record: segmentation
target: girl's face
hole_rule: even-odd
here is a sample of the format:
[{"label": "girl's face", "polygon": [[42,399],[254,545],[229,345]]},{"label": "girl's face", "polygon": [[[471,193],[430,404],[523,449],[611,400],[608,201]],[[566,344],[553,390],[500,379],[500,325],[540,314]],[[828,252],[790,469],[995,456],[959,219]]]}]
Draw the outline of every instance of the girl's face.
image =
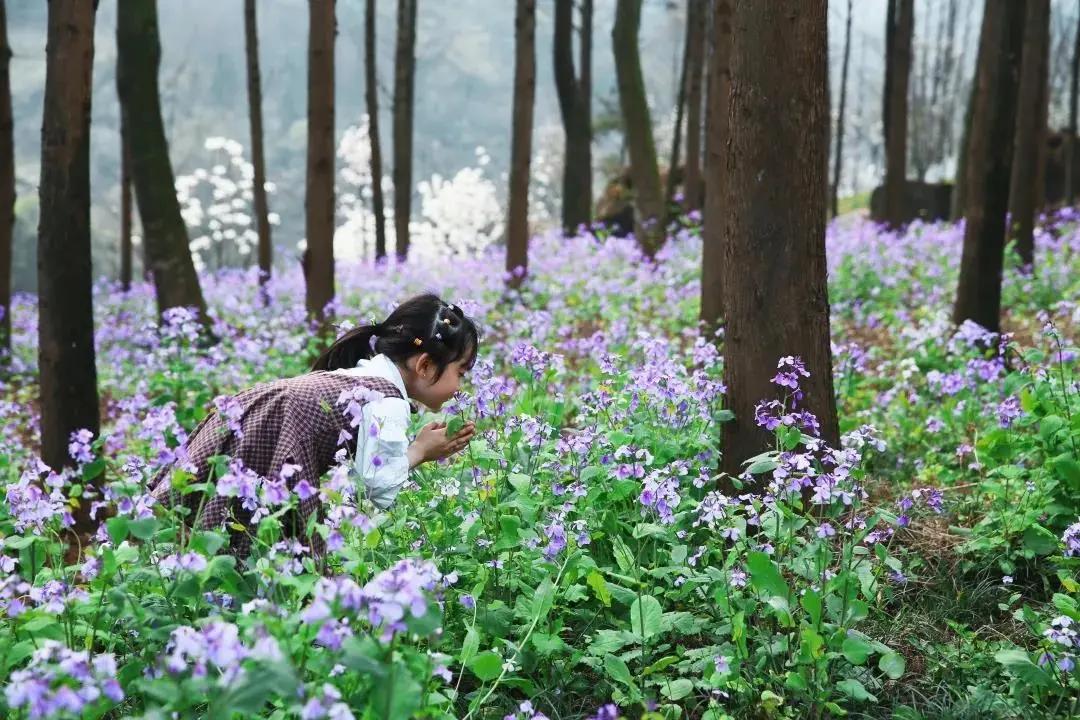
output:
[{"label": "girl's face", "polygon": [[451,399],[460,387],[461,381],[471,367],[472,359],[467,357],[449,364],[437,379],[438,367],[427,353],[422,353],[409,359],[407,364],[409,372],[405,374],[404,380],[410,397],[418,401],[433,411],[439,411],[443,404]]}]

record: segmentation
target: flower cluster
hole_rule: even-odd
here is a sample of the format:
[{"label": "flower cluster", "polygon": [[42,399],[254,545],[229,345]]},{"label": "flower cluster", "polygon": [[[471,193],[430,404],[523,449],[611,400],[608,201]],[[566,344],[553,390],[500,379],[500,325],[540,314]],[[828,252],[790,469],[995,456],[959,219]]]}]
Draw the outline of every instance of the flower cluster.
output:
[{"label": "flower cluster", "polygon": [[246,659],[273,661],[282,659],[282,654],[276,640],[260,629],[256,631],[256,640],[250,647],[241,639],[239,628],[231,623],[215,620],[198,629],[191,626],[181,626],[172,632],[161,661],[161,670],[173,675],[190,673],[192,677],[201,678],[207,677],[212,668],[216,672],[217,684],[221,687],[228,687],[244,674],[243,663]]},{"label": "flower cluster", "polygon": [[113,654],[92,655],[87,651],[75,651],[54,640],[43,640],[33,654],[28,665],[23,669],[12,672],[4,689],[8,706],[13,709],[25,709],[29,718],[35,720],[64,714],[81,715],[84,709],[97,703],[104,698],[116,703],[124,699],[124,691],[116,680],[117,666]]}]

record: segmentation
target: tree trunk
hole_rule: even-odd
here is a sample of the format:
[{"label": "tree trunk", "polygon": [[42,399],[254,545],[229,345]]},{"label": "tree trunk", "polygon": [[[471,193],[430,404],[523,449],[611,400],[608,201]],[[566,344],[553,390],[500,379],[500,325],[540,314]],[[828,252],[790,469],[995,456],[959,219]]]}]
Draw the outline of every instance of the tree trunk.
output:
[{"label": "tree trunk", "polygon": [[664,224],[667,225],[670,219],[674,197],[680,157],[682,131],[686,100],[688,58],[691,28],[690,19],[688,11],[682,60],[676,100],[676,116],[673,129],[673,140],[664,193]]},{"label": "tree trunk", "polygon": [[1078,17],[1071,66],[1068,125],[1068,134],[1066,150],[1066,171],[1064,196],[1068,206],[1073,206],[1076,202],[1078,186],[1080,181],[1075,175],[1074,171],[1078,126],[1078,111],[1080,111],[1080,3],[1078,3]]},{"label": "tree trunk", "polygon": [[158,77],[161,52],[158,31],[156,0],[117,0],[117,78],[124,123],[130,142],[133,180],[140,217],[146,256],[154,283],[159,314],[172,307],[194,307],[208,328],[205,303],[191,256],[187,232],[176,195],[174,179],[160,107]]},{"label": "tree trunk", "polygon": [[702,172],[701,149],[702,127],[702,98],[704,65],[706,15],[706,0],[689,0],[689,8],[694,18],[688,38],[690,44],[688,54],[687,116],[686,131],[686,158],[684,176],[684,192],[686,208],[701,209],[702,197]]},{"label": "tree trunk", "polygon": [[731,124],[724,169],[725,223],[721,280],[725,313],[724,368],[728,405],[736,417],[722,427],[723,470],[733,476],[741,473],[744,461],[770,446],[772,437],[754,423],[757,402],[778,397],[778,388],[771,383],[780,356],[800,355],[811,375],[800,379],[805,395],[798,407],[816,414],[824,441],[838,446],[838,425],[832,377],[825,244],[826,171],[827,83],[827,0],[775,0],[767,3],[735,2],[731,59]]},{"label": "tree trunk", "polygon": [[[48,8],[48,30],[39,197],[38,278],[41,457],[53,469],[75,465],[68,452],[71,433],[84,428],[97,436],[99,423],[92,289],[89,161],[94,21],[94,4],[80,0],[50,0]],[[89,530],[88,503],[84,499],[75,529]]]},{"label": "tree trunk", "polygon": [[120,190],[121,194],[120,211],[120,282],[123,292],[130,292],[132,279],[132,262],[133,258],[132,233],[133,208],[132,203],[132,179],[130,139],[121,113],[120,123],[121,169]]},{"label": "tree trunk", "polygon": [[976,94],[976,83],[974,78],[965,109],[960,145],[957,155],[957,166],[951,202],[951,220],[956,221],[963,217],[966,210],[968,189],[967,184],[967,163],[969,155],[968,150],[970,140]]},{"label": "tree trunk", "polygon": [[265,285],[272,275],[272,244],[266,188],[265,159],[263,141],[262,103],[261,80],[259,62],[256,5],[256,0],[246,0],[244,9],[249,112],[251,136],[253,175],[253,196],[258,236],[258,261],[260,270],[259,279],[260,285]]},{"label": "tree trunk", "polygon": [[977,63],[971,128],[967,146],[965,210],[966,222],[957,296],[953,317],[957,325],[969,319],[994,332],[999,331],[1002,271],[1017,105],[1017,93],[1024,20],[1024,5],[1007,0],[986,0]]},{"label": "tree trunk", "polygon": [[5,364],[10,356],[11,346],[11,286],[15,195],[13,121],[10,75],[11,48],[8,41],[7,30],[5,0],[0,0],[0,364]]},{"label": "tree trunk", "polygon": [[334,191],[335,147],[334,124],[334,76],[335,0],[309,0],[307,180],[305,201],[307,246],[306,295],[307,311],[316,318],[325,322],[327,306],[335,297],[333,248],[335,196]]},{"label": "tree trunk", "polygon": [[896,6],[897,0],[888,0],[886,9],[885,46],[885,70],[882,97],[882,114],[883,144],[887,149],[891,117],[890,105],[894,72],[894,47],[896,31]]},{"label": "tree trunk", "polygon": [[532,156],[533,106],[536,94],[536,0],[518,0],[514,20],[514,105],[510,145],[510,182],[506,229],[506,262],[507,282],[512,287],[519,287],[529,266],[529,161]]},{"label": "tree trunk", "polygon": [[889,62],[891,69],[888,130],[886,146],[885,201],[885,220],[893,227],[898,227],[908,221],[904,200],[906,175],[908,96],[914,24],[914,0],[897,0],[892,44],[892,56]]},{"label": "tree trunk", "polygon": [[1050,0],[1027,0],[1017,107],[1025,110],[1016,112],[1016,118],[1010,191],[1009,211],[1015,232],[1016,248],[1023,266],[1032,267],[1034,260],[1034,225],[1040,204],[1039,197],[1040,177],[1045,175],[1045,149],[1048,106],[1048,92],[1047,88],[1050,33]]},{"label": "tree trunk", "polygon": [[591,89],[587,84],[591,63],[592,0],[584,0],[582,7],[579,75],[575,77],[572,36],[573,32],[573,0],[555,0],[554,35],[554,74],[565,138],[565,147],[562,192],[562,227],[567,234],[574,233],[580,225],[588,223],[591,217],[592,196],[591,129]]},{"label": "tree trunk", "polygon": [[376,239],[375,248],[375,256],[378,261],[387,256],[385,213],[382,180],[383,175],[381,145],[379,129],[377,69],[376,64],[376,0],[366,0],[365,11],[365,95],[368,123],[369,139],[371,151],[370,166]]},{"label": "tree trunk", "polygon": [[838,191],[842,170],[842,160],[847,91],[847,83],[850,53],[853,1],[848,0],[844,40],[844,47],[841,71],[839,101],[836,125],[833,176],[830,194],[830,203],[831,215],[835,218],[838,214]]},{"label": "tree trunk", "polygon": [[393,171],[394,193],[394,216],[396,236],[396,252],[399,259],[403,261],[407,258],[410,237],[409,226],[411,215],[412,179],[413,115],[415,72],[415,52],[417,0],[398,0],[393,117],[394,166]]},{"label": "tree trunk", "polygon": [[642,0],[617,0],[612,40],[620,106],[630,159],[630,166],[635,198],[635,234],[644,253],[651,258],[662,245],[664,238],[664,202],[657,163],[651,118],[646,98],[638,45],[641,5]]},{"label": "tree trunk", "polygon": [[726,218],[725,208],[726,154],[730,133],[730,120],[729,116],[731,83],[730,62],[732,39],[732,0],[711,0],[709,27],[709,51],[707,71],[707,98],[704,171],[705,175],[704,219],[702,231],[703,245],[701,291],[701,319],[709,331],[714,330],[720,323],[723,311],[721,286],[722,278],[724,225]]}]

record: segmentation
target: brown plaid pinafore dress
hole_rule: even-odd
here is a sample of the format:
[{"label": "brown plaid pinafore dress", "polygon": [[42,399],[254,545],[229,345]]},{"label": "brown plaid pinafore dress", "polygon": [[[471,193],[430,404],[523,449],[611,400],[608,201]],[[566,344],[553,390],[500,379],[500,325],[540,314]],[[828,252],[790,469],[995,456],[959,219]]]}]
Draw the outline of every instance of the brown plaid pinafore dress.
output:
[{"label": "brown plaid pinafore dress", "polygon": [[[361,430],[351,427],[349,417],[337,403],[342,392],[361,386],[384,396],[403,397],[397,387],[385,378],[330,372],[313,372],[307,374],[256,385],[234,396],[242,409],[240,441],[230,430],[226,420],[215,409],[192,432],[187,441],[188,460],[197,467],[196,483],[208,482],[210,470],[208,459],[216,454],[240,459],[246,467],[263,477],[276,478],[285,462],[297,465],[301,468],[287,480],[290,491],[304,478],[314,487],[333,464],[341,430],[347,430],[354,438],[344,446],[352,455],[356,450],[356,436]],[[184,504],[194,513],[200,513],[193,523],[195,529],[220,529],[230,520],[249,526],[252,514],[242,507],[240,498],[217,495],[212,489],[207,499],[197,492],[183,496],[171,488],[171,467],[166,467],[157,474],[151,484],[151,493],[158,502],[170,505]],[[282,518],[283,532],[290,537],[302,537],[309,518],[321,509],[320,497],[316,494],[299,503],[298,509]],[[231,532],[230,553],[241,560],[251,552],[250,532]],[[315,555],[323,555],[324,543],[319,534],[313,534],[310,547]]]}]

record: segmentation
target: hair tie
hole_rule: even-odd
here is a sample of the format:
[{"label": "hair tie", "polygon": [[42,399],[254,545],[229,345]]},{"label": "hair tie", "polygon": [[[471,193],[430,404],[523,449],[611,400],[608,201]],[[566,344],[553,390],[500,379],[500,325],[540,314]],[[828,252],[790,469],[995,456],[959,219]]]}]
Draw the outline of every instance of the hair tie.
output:
[{"label": "hair tie", "polygon": [[422,346],[423,342],[421,338],[418,337],[414,338],[413,343],[416,347]]}]

